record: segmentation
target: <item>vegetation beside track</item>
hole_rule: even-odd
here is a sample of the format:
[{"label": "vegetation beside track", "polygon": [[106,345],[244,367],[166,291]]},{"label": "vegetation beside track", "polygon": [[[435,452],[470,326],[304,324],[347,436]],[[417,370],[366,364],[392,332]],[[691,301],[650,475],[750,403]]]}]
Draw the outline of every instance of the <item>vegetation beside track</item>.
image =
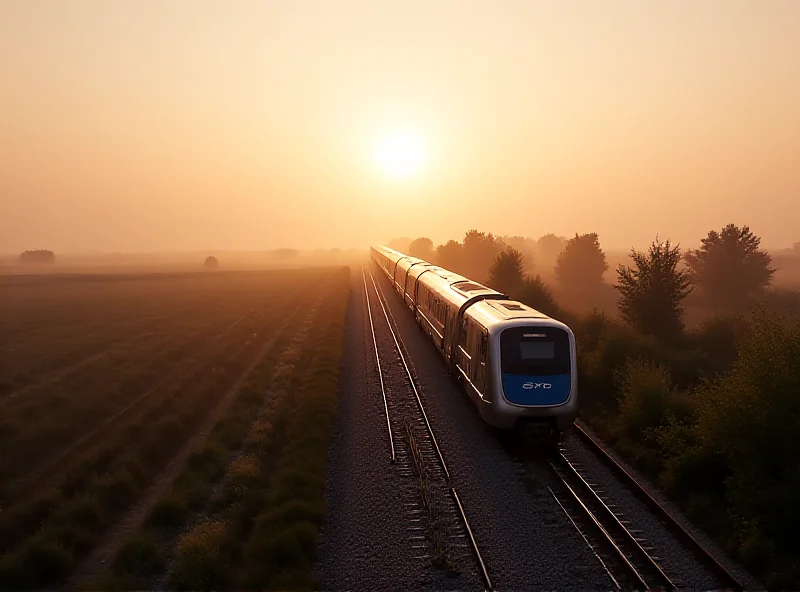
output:
[{"label": "vegetation beside track", "polygon": [[[223,458],[224,466],[188,462],[171,487],[154,506],[142,527],[122,545],[102,583],[108,589],[148,588],[156,585],[182,589],[311,587],[310,567],[316,547],[316,534],[324,515],[324,474],[331,427],[335,413],[345,308],[349,291],[349,272],[341,271],[317,292],[318,303],[308,312],[303,323],[291,323],[297,330],[281,339],[282,344],[254,370],[240,395],[199,451],[224,450],[225,455],[208,455],[212,458]],[[233,423],[235,436],[221,442],[222,425]]]},{"label": "vegetation beside track", "polygon": [[583,348],[579,355],[583,418],[612,446],[659,485],[681,505],[689,518],[714,536],[772,589],[795,589],[800,583],[800,546],[795,535],[800,525],[798,502],[800,459],[793,443],[800,418],[800,322],[761,310],[749,316],[718,320],[687,336],[699,348],[689,352],[640,337],[614,323],[592,319],[593,328],[583,333]]},{"label": "vegetation beside track", "polygon": [[339,288],[326,299],[326,325],[314,327],[318,333],[316,351],[301,379],[296,396],[296,405],[287,433],[287,441],[264,499],[263,509],[257,517],[251,534],[244,547],[244,587],[268,589],[306,589],[315,586],[311,570],[317,547],[318,533],[325,515],[324,490],[328,450],[337,409],[339,372],[342,353],[345,313],[349,296],[349,269],[339,275]]},{"label": "vegetation beside track", "polygon": [[[0,521],[3,548],[0,552],[0,588],[40,587],[63,581],[79,560],[91,550],[103,533],[144,490],[174,454],[192,435],[267,340],[281,333],[275,330],[283,322],[290,331],[286,313],[305,304],[297,295],[309,291],[304,289],[294,293],[294,288],[317,285],[326,272],[299,271],[275,273],[272,277],[281,280],[259,295],[260,301],[273,307],[283,301],[289,307],[266,308],[238,326],[231,334],[214,342],[210,356],[203,361],[202,371],[192,378],[168,385],[153,404],[142,412],[102,433],[97,442],[69,459],[69,471],[36,496],[21,500],[3,511]],[[216,479],[227,463],[227,455],[219,446],[211,445],[193,454],[190,464],[209,481]],[[219,440],[226,445],[234,445],[237,429],[233,420],[219,425]],[[189,479],[183,484],[188,493],[197,491],[197,483]],[[218,305],[206,295],[209,305]]]}]

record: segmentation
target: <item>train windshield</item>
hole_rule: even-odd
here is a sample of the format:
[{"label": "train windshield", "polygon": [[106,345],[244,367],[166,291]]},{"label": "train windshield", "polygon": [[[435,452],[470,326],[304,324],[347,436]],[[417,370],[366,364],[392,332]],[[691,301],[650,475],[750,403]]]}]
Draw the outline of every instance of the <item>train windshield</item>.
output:
[{"label": "train windshield", "polygon": [[549,375],[570,373],[570,351],[568,334],[563,329],[551,327],[517,327],[504,330],[501,335],[501,369],[503,374],[532,375]]}]

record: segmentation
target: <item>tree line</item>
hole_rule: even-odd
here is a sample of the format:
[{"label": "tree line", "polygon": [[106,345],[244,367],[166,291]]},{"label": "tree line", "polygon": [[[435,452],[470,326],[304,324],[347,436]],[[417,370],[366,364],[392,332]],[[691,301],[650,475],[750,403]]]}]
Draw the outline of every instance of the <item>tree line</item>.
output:
[{"label": "tree line", "polygon": [[[708,233],[694,250],[656,237],[646,250],[630,249],[630,261],[617,265],[614,285],[605,282],[609,266],[596,233],[578,234],[569,239],[549,234],[536,240],[519,237],[500,237],[472,230],[460,241],[450,241],[435,248],[427,238],[408,242],[403,250],[479,281],[571,325],[577,341],[581,417],[684,508],[686,515],[710,534],[773,589],[800,589],[800,489],[800,449],[794,445],[800,421],[800,293],[779,293],[770,288],[775,269],[759,238],[748,227],[731,224]],[[579,294],[589,303],[610,292],[614,293],[619,321],[596,309],[582,315],[564,305],[564,294]],[[689,296],[703,304],[709,316],[695,328],[684,326],[684,306]],[[552,265],[553,288],[537,273]]]}]

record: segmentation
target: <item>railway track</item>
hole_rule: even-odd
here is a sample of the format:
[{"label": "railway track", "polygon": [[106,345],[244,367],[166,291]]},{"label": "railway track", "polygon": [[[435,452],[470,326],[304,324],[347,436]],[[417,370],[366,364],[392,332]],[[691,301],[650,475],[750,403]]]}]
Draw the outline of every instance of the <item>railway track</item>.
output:
[{"label": "railway track", "polygon": [[726,568],[721,564],[711,552],[688,532],[669,511],[647,492],[640,482],[615,460],[598,441],[593,438],[577,421],[573,427],[577,439],[604,465],[652,512],[657,516],[660,522],[664,525],[680,544],[689,549],[698,561],[714,574],[721,588],[738,592],[744,590],[745,586]]},{"label": "railway track", "polygon": [[[605,572],[612,587],[618,590],[667,590],[696,589],[697,583],[686,580],[685,574],[675,568],[675,557],[669,567],[654,549],[656,545],[649,539],[655,536],[643,522],[621,512],[616,503],[616,488],[627,489],[642,501],[648,511],[657,517],[656,522],[669,532],[671,552],[679,548],[692,556],[715,583],[708,589],[741,591],[745,589],[741,582],[714,557],[712,553],[688,533],[673,516],[650,495],[637,480],[609,455],[607,451],[578,424],[574,426],[575,439],[570,447],[562,445],[557,451],[536,450],[516,438],[508,450],[523,463],[526,473],[543,476],[549,493],[588,546]],[[605,465],[614,475],[614,489],[610,489],[607,481],[604,490],[593,481],[593,468],[588,463]],[[584,446],[591,456],[577,455],[575,445]],[[663,538],[660,548],[664,550]]]},{"label": "railway track", "polygon": [[[386,298],[371,272],[362,268],[362,281],[385,411],[390,456],[390,460],[409,487],[406,505],[410,523],[409,531],[413,549],[422,554],[417,559],[430,558],[433,564],[452,573],[479,577],[484,590],[494,590],[494,585],[467,517],[467,513],[459,496],[443,453],[438,443],[414,377],[408,364],[402,343],[386,304]],[[382,316],[391,337],[392,352],[380,349],[375,327],[383,325],[376,317]],[[379,307],[372,307],[370,292],[376,297]]]},{"label": "railway track", "polygon": [[557,452],[547,461],[559,483],[560,495],[550,489],[550,493],[576,526],[581,525],[580,532],[589,543],[585,530],[593,530],[593,549],[616,589],[635,589],[644,590],[655,589],[672,590],[678,588],[658,563],[659,558],[653,556],[643,543],[614,512],[582,475],[570,459],[562,452]]}]

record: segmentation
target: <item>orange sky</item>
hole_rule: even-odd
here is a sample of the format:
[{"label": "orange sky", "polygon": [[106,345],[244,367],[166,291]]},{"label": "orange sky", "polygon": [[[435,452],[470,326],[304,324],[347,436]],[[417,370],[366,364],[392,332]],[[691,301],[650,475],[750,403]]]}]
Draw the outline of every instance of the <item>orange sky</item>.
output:
[{"label": "orange sky", "polygon": [[[373,0],[169,1],[1,0],[0,9],[0,253],[47,247],[59,252],[357,246],[402,235],[426,235],[439,242],[475,227],[501,234],[598,232],[606,249],[642,246],[657,233],[691,247],[709,230],[731,222],[750,225],[767,246],[785,247],[800,239],[800,6],[798,0],[610,1],[493,1]],[[373,162],[380,139],[395,131],[416,133],[424,141],[429,158],[417,175],[401,180],[388,177]]]}]

